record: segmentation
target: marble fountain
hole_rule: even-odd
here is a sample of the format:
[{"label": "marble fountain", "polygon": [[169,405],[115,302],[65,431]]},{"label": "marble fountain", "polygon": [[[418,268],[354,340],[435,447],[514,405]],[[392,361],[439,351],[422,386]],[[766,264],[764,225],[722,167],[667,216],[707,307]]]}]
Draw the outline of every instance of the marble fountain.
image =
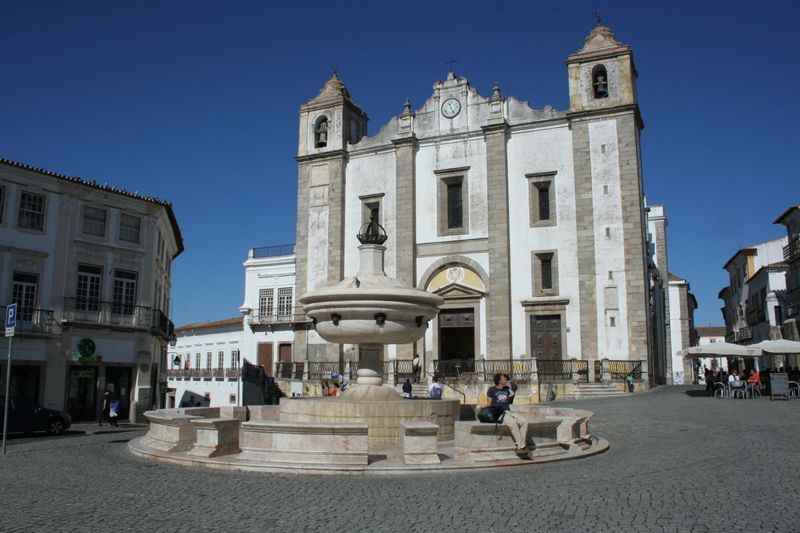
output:
[{"label": "marble fountain", "polygon": [[458,399],[406,399],[382,382],[383,344],[410,344],[420,339],[443,302],[439,296],[406,285],[384,273],[385,231],[378,223],[369,222],[359,232],[359,274],[305,294],[299,300],[320,336],[328,342],[359,345],[358,380],[338,397],[282,398],[278,406],[216,407],[161,409],[144,413],[150,424],[148,434],[131,441],[128,448],[136,455],[173,463],[216,468],[280,472],[364,474],[399,474],[520,465],[582,457],[605,451],[609,443],[588,433],[592,412],[531,404],[512,407],[530,421],[528,440],[533,460],[519,460],[508,427],[459,420],[461,403]]}]

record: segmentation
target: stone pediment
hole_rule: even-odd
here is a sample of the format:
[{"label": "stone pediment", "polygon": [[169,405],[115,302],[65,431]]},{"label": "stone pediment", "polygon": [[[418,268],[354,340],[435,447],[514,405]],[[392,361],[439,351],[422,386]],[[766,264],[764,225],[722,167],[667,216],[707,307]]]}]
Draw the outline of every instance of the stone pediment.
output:
[{"label": "stone pediment", "polygon": [[484,296],[484,292],[456,283],[453,283],[442,287],[435,291],[434,293],[444,298],[448,299],[471,298],[480,298]]}]

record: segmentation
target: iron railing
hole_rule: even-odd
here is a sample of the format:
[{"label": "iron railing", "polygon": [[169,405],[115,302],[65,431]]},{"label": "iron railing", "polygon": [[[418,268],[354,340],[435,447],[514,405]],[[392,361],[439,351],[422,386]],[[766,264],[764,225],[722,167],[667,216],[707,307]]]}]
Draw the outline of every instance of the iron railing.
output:
[{"label": "iron railing", "polygon": [[303,380],[306,361],[296,361],[294,362],[280,362],[277,364],[276,377],[283,379]]},{"label": "iron railing", "polygon": [[229,379],[238,379],[241,375],[241,370],[238,368],[229,368],[225,370],[225,377]]},{"label": "iron railing", "polygon": [[752,333],[750,328],[748,327],[743,327],[745,328],[740,328],[738,333],[737,340],[738,341],[750,340],[752,337]]},{"label": "iron railing", "polygon": [[609,360],[608,363],[612,380],[625,380],[630,374],[635,379],[641,379],[642,375],[642,362],[637,360]]},{"label": "iron railing", "polygon": [[765,320],[765,312],[763,308],[757,308],[747,312],[747,322],[752,325],[757,324]]},{"label": "iron railing", "polygon": [[63,320],[104,325],[153,329],[169,337],[171,327],[171,323],[162,312],[145,306],[135,305],[122,302],[110,302],[71,297],[67,297],[64,304],[63,315]]},{"label": "iron railing", "polygon": [[310,323],[311,321],[307,315],[303,311],[302,306],[295,306],[295,307],[283,309],[278,309],[278,312],[273,312],[273,310],[266,310],[262,313],[255,309],[249,318],[250,325],[270,325],[283,324]]},{"label": "iron railing", "polygon": [[796,238],[787,244],[783,249],[783,257],[785,262],[790,263],[796,260],[800,259],[800,238]]},{"label": "iron railing", "polygon": [[264,247],[251,248],[249,256],[252,258],[259,258],[274,257],[295,254],[295,244],[285,244],[283,245],[276,245]]},{"label": "iron railing", "polygon": [[539,381],[548,381],[552,380],[557,381],[570,381],[572,378],[572,371],[571,360],[555,360],[537,359],[537,368]]},{"label": "iron railing", "polygon": [[509,375],[514,382],[530,382],[533,359],[503,359],[501,360],[483,360],[479,361],[478,366],[479,371],[482,369],[484,380],[491,381],[496,373],[503,373]]},{"label": "iron railing", "polygon": [[[53,311],[43,309],[19,307],[17,311],[17,318],[15,334],[20,335],[53,335],[59,333],[59,326],[54,317]],[[0,306],[0,312],[4,317],[6,313],[6,306]]]},{"label": "iron railing", "polygon": [[589,362],[585,360],[576,360],[577,371],[578,377],[578,382],[587,383],[589,382],[589,365],[588,367]]},{"label": "iron railing", "polygon": [[594,381],[597,383],[602,383],[603,379],[602,361],[598,360],[594,360]]},{"label": "iron railing", "polygon": [[308,364],[309,367],[308,376],[309,381],[314,381],[324,379],[330,379],[333,373],[341,374],[343,370],[344,365],[338,362],[327,362],[309,361]]},{"label": "iron railing", "polygon": [[446,378],[451,379],[453,378],[460,379],[464,373],[470,373],[474,375],[475,371],[475,359],[453,359],[449,360],[434,360],[434,374]]},{"label": "iron railing", "polygon": [[790,308],[800,307],[800,285],[791,289],[786,292],[786,298],[787,306]]}]

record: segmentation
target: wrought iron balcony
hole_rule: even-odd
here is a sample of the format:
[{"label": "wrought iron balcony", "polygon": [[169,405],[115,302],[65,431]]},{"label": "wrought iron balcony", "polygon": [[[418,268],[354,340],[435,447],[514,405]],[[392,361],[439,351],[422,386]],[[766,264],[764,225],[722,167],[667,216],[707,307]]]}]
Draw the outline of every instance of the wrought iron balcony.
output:
[{"label": "wrought iron balcony", "polygon": [[752,339],[752,333],[750,328],[748,327],[744,327],[739,330],[738,335],[737,341],[744,341]]},{"label": "wrought iron balcony", "polygon": [[765,321],[765,313],[763,308],[759,309],[754,309],[747,312],[747,323],[751,325],[757,324],[761,322]]},{"label": "wrought iron balcony", "polygon": [[[17,313],[17,324],[15,330],[15,335],[46,336],[57,335],[60,331],[59,323],[55,320],[53,310],[19,307]],[[0,313],[5,317],[6,306],[0,306]]]},{"label": "wrought iron balcony", "polygon": [[251,327],[258,326],[294,325],[305,324],[310,324],[311,320],[303,311],[302,307],[297,306],[292,308],[278,309],[277,313],[266,311],[262,313],[256,310],[246,319]]},{"label": "wrought iron balcony", "polygon": [[783,257],[785,262],[790,263],[800,259],[800,238],[796,238],[790,242],[787,246],[783,247]]},{"label": "wrought iron balcony", "polygon": [[65,299],[62,318],[64,322],[69,322],[147,330],[154,334],[168,339],[174,333],[174,324],[159,310],[149,307],[120,302],[109,302],[79,298],[69,297]]},{"label": "wrought iron balcony", "polygon": [[800,307],[800,286],[791,289],[787,291],[786,296],[787,306],[791,308],[796,308]]}]

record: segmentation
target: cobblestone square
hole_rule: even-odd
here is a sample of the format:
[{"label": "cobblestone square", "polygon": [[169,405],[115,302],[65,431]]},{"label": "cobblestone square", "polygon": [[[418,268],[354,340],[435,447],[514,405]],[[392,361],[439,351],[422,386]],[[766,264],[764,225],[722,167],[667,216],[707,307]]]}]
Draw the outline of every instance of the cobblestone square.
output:
[{"label": "cobblestone square", "polygon": [[661,387],[651,392],[623,398],[559,403],[595,411],[590,430],[612,443],[609,452],[585,459],[510,469],[440,475],[374,477],[274,475],[185,468],[135,458],[127,450],[127,441],[145,432],[143,428],[106,429],[82,424],[63,437],[12,438],[0,469],[0,530],[7,531],[430,531],[716,531],[729,530],[732,518],[741,528],[774,531],[797,531],[800,484],[797,480],[800,461],[795,447],[799,437],[800,401],[724,400],[707,398],[700,387]]}]

